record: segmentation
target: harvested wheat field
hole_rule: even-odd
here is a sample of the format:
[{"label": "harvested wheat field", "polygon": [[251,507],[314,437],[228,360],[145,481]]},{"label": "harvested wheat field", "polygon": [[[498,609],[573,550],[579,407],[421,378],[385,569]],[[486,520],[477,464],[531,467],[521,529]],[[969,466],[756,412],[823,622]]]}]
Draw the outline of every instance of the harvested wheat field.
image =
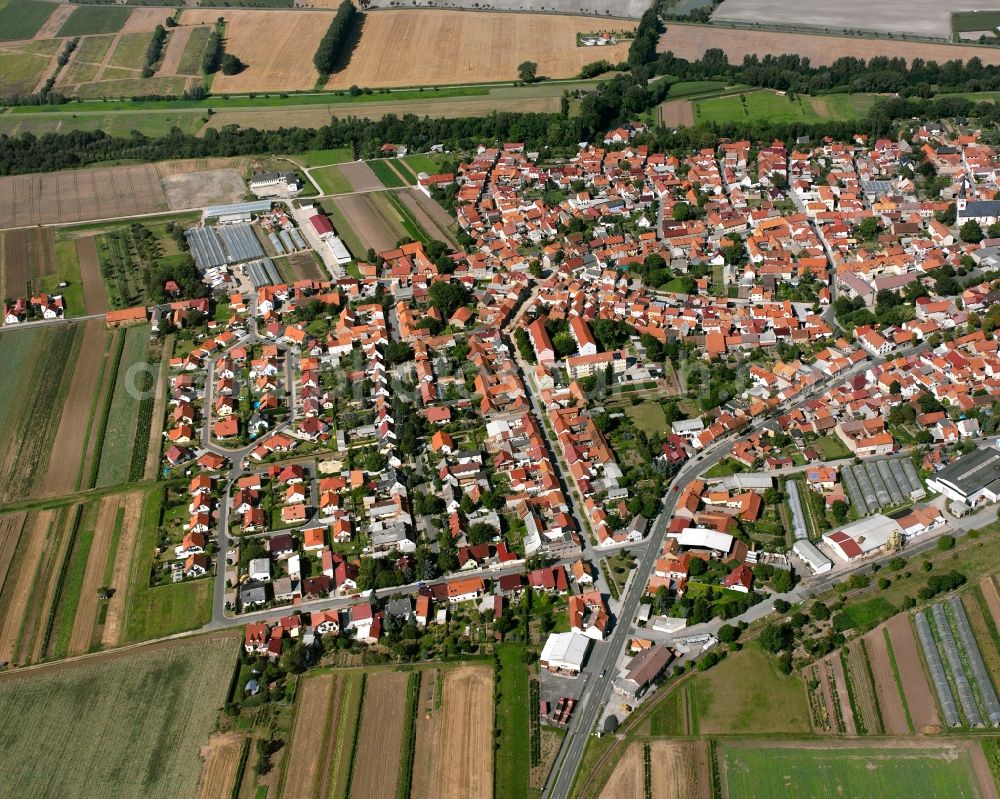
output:
[{"label": "harvested wheat field", "polygon": [[235,779],[244,740],[244,736],[236,732],[212,735],[206,745],[202,747],[200,752],[203,763],[198,790],[198,799],[212,799],[229,796]]},{"label": "harvested wheat field", "polygon": [[812,65],[831,65],[837,58],[848,56],[867,60],[877,56],[893,58],[936,60],[940,63],[953,59],[966,60],[976,56],[986,65],[1000,65],[1000,48],[977,47],[909,41],[847,37],[762,30],[735,29],[718,26],[683,24],[671,22],[661,37],[657,48],[659,52],[671,51],[676,57],[692,60],[700,59],[708,48],[722,49],[731,63],[741,63],[746,54],[768,55],[797,54],[810,59]]},{"label": "harvested wheat field", "polygon": [[77,482],[85,455],[84,448],[91,419],[90,414],[94,395],[97,390],[107,355],[108,333],[102,320],[92,320],[84,323],[83,339],[56,434],[61,456],[50,460],[44,483],[43,495],[56,495],[69,493],[76,489]]},{"label": "harvested wheat field", "polygon": [[130,14],[121,29],[121,33],[146,32],[154,30],[157,25],[164,25],[166,18],[171,15],[172,9],[165,7],[137,7]]},{"label": "harvested wheat field", "polygon": [[301,12],[241,10],[206,8],[185,10],[181,18],[184,25],[213,24],[221,14],[225,19],[226,52],[237,57],[248,66],[242,73],[230,76],[218,72],[214,78],[212,88],[214,93],[255,92],[313,89],[318,77],[312,58],[333,17],[332,11]]},{"label": "harvested wheat field", "polygon": [[651,755],[652,799],[710,799],[711,793],[708,741],[655,741],[650,743]]},{"label": "harvested wheat field", "polygon": [[[492,761],[494,712],[493,691],[493,672],[491,668],[480,666],[462,666],[445,671],[443,688],[440,724],[433,746],[434,750],[435,796],[439,799],[465,799],[469,797],[490,795],[493,787]],[[462,764],[462,768],[455,768],[456,763]]]},{"label": "harvested wheat field", "polygon": [[[577,47],[576,34],[594,30],[595,21],[592,17],[430,10],[386,10],[366,14],[359,43],[346,67],[331,77],[327,88],[419,86],[517,80],[519,63],[530,60],[538,64],[538,75],[553,78],[575,77],[584,65],[602,58],[614,63],[626,59],[628,42],[600,48]],[[615,28],[632,30],[634,23],[616,20]]]},{"label": "harvested wheat field", "polygon": [[157,75],[177,75],[185,49],[192,33],[197,29],[193,26],[184,26],[172,28],[167,45]]},{"label": "harvested wheat field", "polygon": [[620,758],[600,795],[600,799],[641,799],[645,796],[644,789],[643,748],[641,743],[631,743]]},{"label": "harvested wheat field", "polygon": [[320,773],[320,766],[326,763],[320,755],[324,744],[324,732],[328,727],[331,710],[338,707],[342,681],[333,674],[328,672],[302,680],[298,693],[296,712],[285,769],[286,775],[282,795],[283,799],[307,799],[317,793],[314,789]]},{"label": "harvested wheat field", "polygon": [[139,530],[143,506],[146,496],[142,491],[125,495],[122,527],[116,551],[116,555],[110,585],[114,589],[114,593],[108,604],[108,608],[102,632],[101,643],[103,647],[115,646],[120,643],[124,610],[127,593],[127,582],[135,551]]},{"label": "harvested wheat field", "polygon": [[919,732],[940,731],[935,699],[932,695],[928,680],[925,675],[908,613],[902,613],[892,618],[886,625],[907,703],[915,730]]},{"label": "harvested wheat field", "polygon": [[19,542],[26,517],[26,513],[20,513],[6,514],[0,518],[0,593],[2,593],[4,584],[9,571],[10,565]]},{"label": "harvested wheat field", "polygon": [[406,705],[408,674],[397,672],[377,672],[367,675],[363,706],[363,713],[352,775],[350,795],[356,799],[395,799]]}]

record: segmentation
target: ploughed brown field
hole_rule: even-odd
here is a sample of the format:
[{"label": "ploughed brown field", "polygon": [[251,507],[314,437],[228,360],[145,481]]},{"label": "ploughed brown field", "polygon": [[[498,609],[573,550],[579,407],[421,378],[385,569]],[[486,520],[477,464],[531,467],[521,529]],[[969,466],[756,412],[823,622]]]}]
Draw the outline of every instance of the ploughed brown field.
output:
[{"label": "ploughed brown field", "polygon": [[768,55],[797,54],[809,58],[813,65],[828,65],[844,55],[868,60],[876,56],[899,57],[909,60],[917,58],[942,62],[955,59],[967,60],[975,56],[988,65],[1000,64],[1000,48],[980,47],[909,41],[823,35],[675,23],[670,22],[658,45],[658,52],[672,51],[675,56],[689,60],[697,60],[710,48],[723,49],[731,63],[741,63],[746,54]]},{"label": "ploughed brown field", "polygon": [[375,672],[367,676],[361,725],[354,762],[350,795],[354,799],[394,799],[398,780],[407,691],[408,674],[399,672]]},{"label": "ploughed brown field", "polygon": [[[593,32],[597,23],[593,17],[415,9],[375,11],[365,14],[360,41],[346,67],[331,77],[328,88],[421,86],[517,80],[518,65],[525,61],[538,63],[538,75],[555,78],[574,77],[585,64],[604,59],[616,63],[627,58],[628,42],[602,47],[577,47],[575,34]],[[615,29],[633,28],[636,23],[614,20]]]}]

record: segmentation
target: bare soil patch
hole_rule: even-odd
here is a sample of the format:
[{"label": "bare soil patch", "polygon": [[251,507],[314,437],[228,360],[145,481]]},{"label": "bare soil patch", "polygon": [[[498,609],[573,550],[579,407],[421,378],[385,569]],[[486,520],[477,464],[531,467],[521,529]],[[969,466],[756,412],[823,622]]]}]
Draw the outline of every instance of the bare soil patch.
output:
[{"label": "bare soil patch", "polygon": [[862,637],[866,646],[874,680],[874,687],[886,734],[895,735],[907,735],[910,731],[906,719],[906,712],[897,686],[883,632],[884,628],[880,627]]},{"label": "bare soil patch", "polygon": [[12,297],[26,296],[30,292],[29,283],[34,278],[51,274],[55,271],[54,234],[50,228],[34,228],[8,231],[4,236],[5,240],[3,250],[4,286]]},{"label": "bare soil patch", "polygon": [[[442,225],[441,215],[433,213],[434,208],[438,209],[448,220],[447,213],[434,200],[427,198],[420,190],[410,189],[404,189],[397,192],[398,197],[422,227],[433,237],[451,244],[457,250],[458,244],[451,229],[452,225],[445,221]],[[421,198],[426,201],[421,203]]]},{"label": "bare soil patch", "polygon": [[693,126],[694,122],[693,103],[689,100],[672,100],[663,102],[659,107],[661,124],[666,127],[670,127]]},{"label": "bare soil patch", "polygon": [[355,161],[337,165],[337,168],[347,180],[354,191],[368,191],[385,189],[384,185],[367,164],[362,161]]},{"label": "bare soil patch", "polygon": [[168,202],[172,210],[183,210],[193,208],[201,208],[212,205],[238,202],[246,191],[246,186],[240,173],[231,168],[172,175],[161,179]]},{"label": "bare soil patch", "polygon": [[963,60],[978,56],[984,64],[995,65],[1000,63],[1000,48],[976,47],[965,45],[825,35],[675,23],[671,22],[659,40],[658,52],[672,51],[676,57],[692,60],[700,59],[708,48],[723,49],[731,63],[741,63],[746,54],[773,55],[792,53],[809,58],[814,65],[831,65],[838,57],[851,56],[868,60],[877,56],[892,58],[936,60],[940,63],[954,59]]},{"label": "bare soil patch", "polygon": [[244,736],[236,732],[212,735],[206,745],[201,748],[201,755],[203,762],[198,794],[199,799],[214,799],[228,796],[236,776]]},{"label": "bare soil patch", "polygon": [[103,582],[109,554],[113,541],[114,524],[121,501],[120,496],[114,495],[102,498],[95,525],[94,535],[87,561],[80,596],[70,640],[68,654],[71,656],[85,653],[90,647],[96,622],[99,602],[98,592]]},{"label": "bare soil patch", "polygon": [[[493,737],[493,672],[491,668],[479,666],[462,666],[446,672],[443,692],[442,717],[435,748],[437,797],[441,799],[465,799],[472,796],[489,796],[493,787],[492,759]],[[454,767],[460,763],[462,768]]]},{"label": "bare soil patch", "polygon": [[23,556],[20,560],[17,574],[5,581],[5,593],[9,590],[10,599],[6,606],[6,611],[0,623],[0,662],[14,660],[22,623],[32,592],[36,574],[43,557],[49,537],[49,531],[55,512],[49,510],[40,512],[25,524],[21,537],[21,545],[24,549]]},{"label": "bare soil patch", "polygon": [[76,245],[80,268],[81,278],[83,283],[84,301],[88,314],[106,313],[108,309],[107,295],[101,274],[95,236],[87,236],[77,240]]},{"label": "bare soil patch", "polygon": [[297,279],[328,280],[329,276],[317,263],[311,252],[300,252],[288,256],[287,261]]},{"label": "bare soil patch", "polygon": [[987,575],[981,579],[980,586],[983,594],[989,608],[995,624],[1000,625],[1000,591],[998,591],[996,580],[994,575]]},{"label": "bare soil patch", "polygon": [[33,38],[39,40],[56,38],[57,35],[62,26],[75,9],[75,5],[67,3],[58,5],[54,11],[43,24],[39,29]]},{"label": "bare soil patch", "polygon": [[107,355],[106,339],[107,333],[101,320],[93,320],[84,323],[83,339],[66,399],[64,403],[56,436],[59,457],[50,459],[42,490],[41,496],[49,496],[71,493],[77,486],[77,480],[85,456],[84,447],[91,420],[90,414],[93,406],[93,400]]},{"label": "bare soil patch", "polygon": [[675,742],[669,741],[655,741],[650,744],[651,750],[651,773],[653,792],[653,799],[710,799],[711,793],[708,745],[706,741]]},{"label": "bare soil patch", "polygon": [[238,75],[226,76],[220,72],[214,78],[213,91],[223,93],[252,91],[303,90],[314,88],[318,75],[312,60],[319,43],[328,29],[333,16],[332,12],[323,11],[290,13],[278,10],[238,10],[207,8],[185,10],[182,17],[184,25],[213,24],[218,16],[224,16],[226,23],[226,51],[236,56],[248,67]]},{"label": "bare soil patch", "polygon": [[408,674],[396,672],[377,672],[368,675],[365,690],[361,726],[352,777],[350,795],[359,799],[394,799],[398,777],[405,712]]},{"label": "bare soil patch", "polygon": [[366,248],[372,248],[379,252],[393,248],[405,232],[390,226],[371,196],[366,194],[342,195],[332,200],[344,216],[348,224],[352,228]]},{"label": "bare soil patch", "polygon": [[23,512],[19,513],[7,514],[0,518],[0,595],[2,593],[10,565],[21,536],[27,514]]},{"label": "bare soil patch", "polygon": [[103,630],[101,643],[103,647],[111,647],[117,645],[120,641],[127,591],[127,583],[135,551],[145,494],[140,491],[125,495],[124,504],[125,511],[112,576],[111,583],[114,593],[109,602]]},{"label": "bare soil patch", "polygon": [[331,673],[326,673],[304,680],[300,688],[286,769],[286,776],[282,795],[284,799],[307,799],[313,795],[320,765],[324,762],[320,756],[331,707],[338,707],[339,703],[334,699],[340,696],[341,681]]},{"label": "bare soil patch", "polygon": [[171,29],[167,47],[157,74],[162,75],[176,75],[186,46],[195,28],[190,26],[182,26]]},{"label": "bare soil patch", "polygon": [[631,743],[619,760],[600,795],[600,799],[644,799],[644,773],[641,743]]},{"label": "bare soil patch", "polygon": [[172,9],[164,7],[136,7],[129,16],[121,29],[121,33],[146,32],[154,30],[157,25],[164,25],[165,21],[171,14]]},{"label": "bare soil patch", "polygon": [[[612,63],[626,59],[628,42],[599,48],[577,47],[576,34],[594,31],[595,20],[589,17],[512,13],[494,13],[442,10],[381,10],[365,15],[360,41],[347,66],[331,77],[328,88],[346,88],[352,85],[368,87],[419,86],[514,80],[518,77],[518,65],[525,61],[537,62],[539,75],[555,78],[574,77],[585,64],[604,58]],[[619,30],[632,29],[635,23],[614,20],[614,27]]]},{"label": "bare soil patch", "polygon": [[907,703],[915,729],[920,733],[932,727],[936,732],[940,723],[937,714],[936,704],[923,669],[908,614],[903,613],[894,617],[886,624]]},{"label": "bare soil patch", "polygon": [[250,159],[246,157],[213,157],[197,159],[179,159],[155,163],[156,174],[161,178],[197,172],[226,169],[234,169],[241,172],[250,164]]}]

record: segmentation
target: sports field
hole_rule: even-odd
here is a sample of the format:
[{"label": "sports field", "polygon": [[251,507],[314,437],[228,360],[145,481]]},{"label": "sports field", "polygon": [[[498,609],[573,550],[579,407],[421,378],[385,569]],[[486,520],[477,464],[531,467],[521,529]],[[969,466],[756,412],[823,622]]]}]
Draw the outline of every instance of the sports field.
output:
[{"label": "sports field", "polygon": [[0,711],[4,718],[4,793],[20,796],[99,797],[121,799],[157,796],[194,797],[200,771],[199,750],[211,733],[234,667],[238,644],[231,635],[159,646],[137,652],[108,655],[79,664],[52,666],[36,672],[11,673],[0,678]]},{"label": "sports field", "polygon": [[979,799],[984,796],[978,779],[991,779],[985,760],[976,743],[896,742],[887,741],[864,747],[834,745],[829,741],[778,746],[732,743],[721,744],[720,773],[731,799],[762,799],[783,796],[810,797],[816,799],[838,799],[845,796],[854,799]]},{"label": "sports field", "polygon": [[[576,47],[576,33],[592,31],[594,18],[568,16],[426,10],[387,10],[365,14],[360,42],[346,67],[331,77],[328,88],[419,86],[517,80],[519,63],[530,60],[538,64],[538,76],[568,78],[578,74],[582,67],[598,58],[593,48]],[[627,57],[628,43],[600,48],[600,57],[614,63]],[[615,20],[616,29],[633,28],[633,23]]]}]

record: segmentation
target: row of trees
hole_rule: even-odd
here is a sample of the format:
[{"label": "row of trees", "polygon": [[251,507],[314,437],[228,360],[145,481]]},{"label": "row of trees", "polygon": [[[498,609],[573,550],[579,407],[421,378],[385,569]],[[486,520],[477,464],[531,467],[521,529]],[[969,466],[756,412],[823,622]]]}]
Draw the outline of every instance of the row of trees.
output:
[{"label": "row of trees", "polygon": [[157,25],[149,42],[142,71],[142,76],[147,79],[154,74],[155,66],[159,61],[162,55],[163,48],[166,38],[166,29],[161,25]]},{"label": "row of trees", "polygon": [[338,65],[342,60],[344,49],[349,46],[350,41],[360,17],[359,13],[351,0],[343,0],[326,33],[320,42],[314,57],[314,64],[321,76],[327,76],[335,71]]}]

